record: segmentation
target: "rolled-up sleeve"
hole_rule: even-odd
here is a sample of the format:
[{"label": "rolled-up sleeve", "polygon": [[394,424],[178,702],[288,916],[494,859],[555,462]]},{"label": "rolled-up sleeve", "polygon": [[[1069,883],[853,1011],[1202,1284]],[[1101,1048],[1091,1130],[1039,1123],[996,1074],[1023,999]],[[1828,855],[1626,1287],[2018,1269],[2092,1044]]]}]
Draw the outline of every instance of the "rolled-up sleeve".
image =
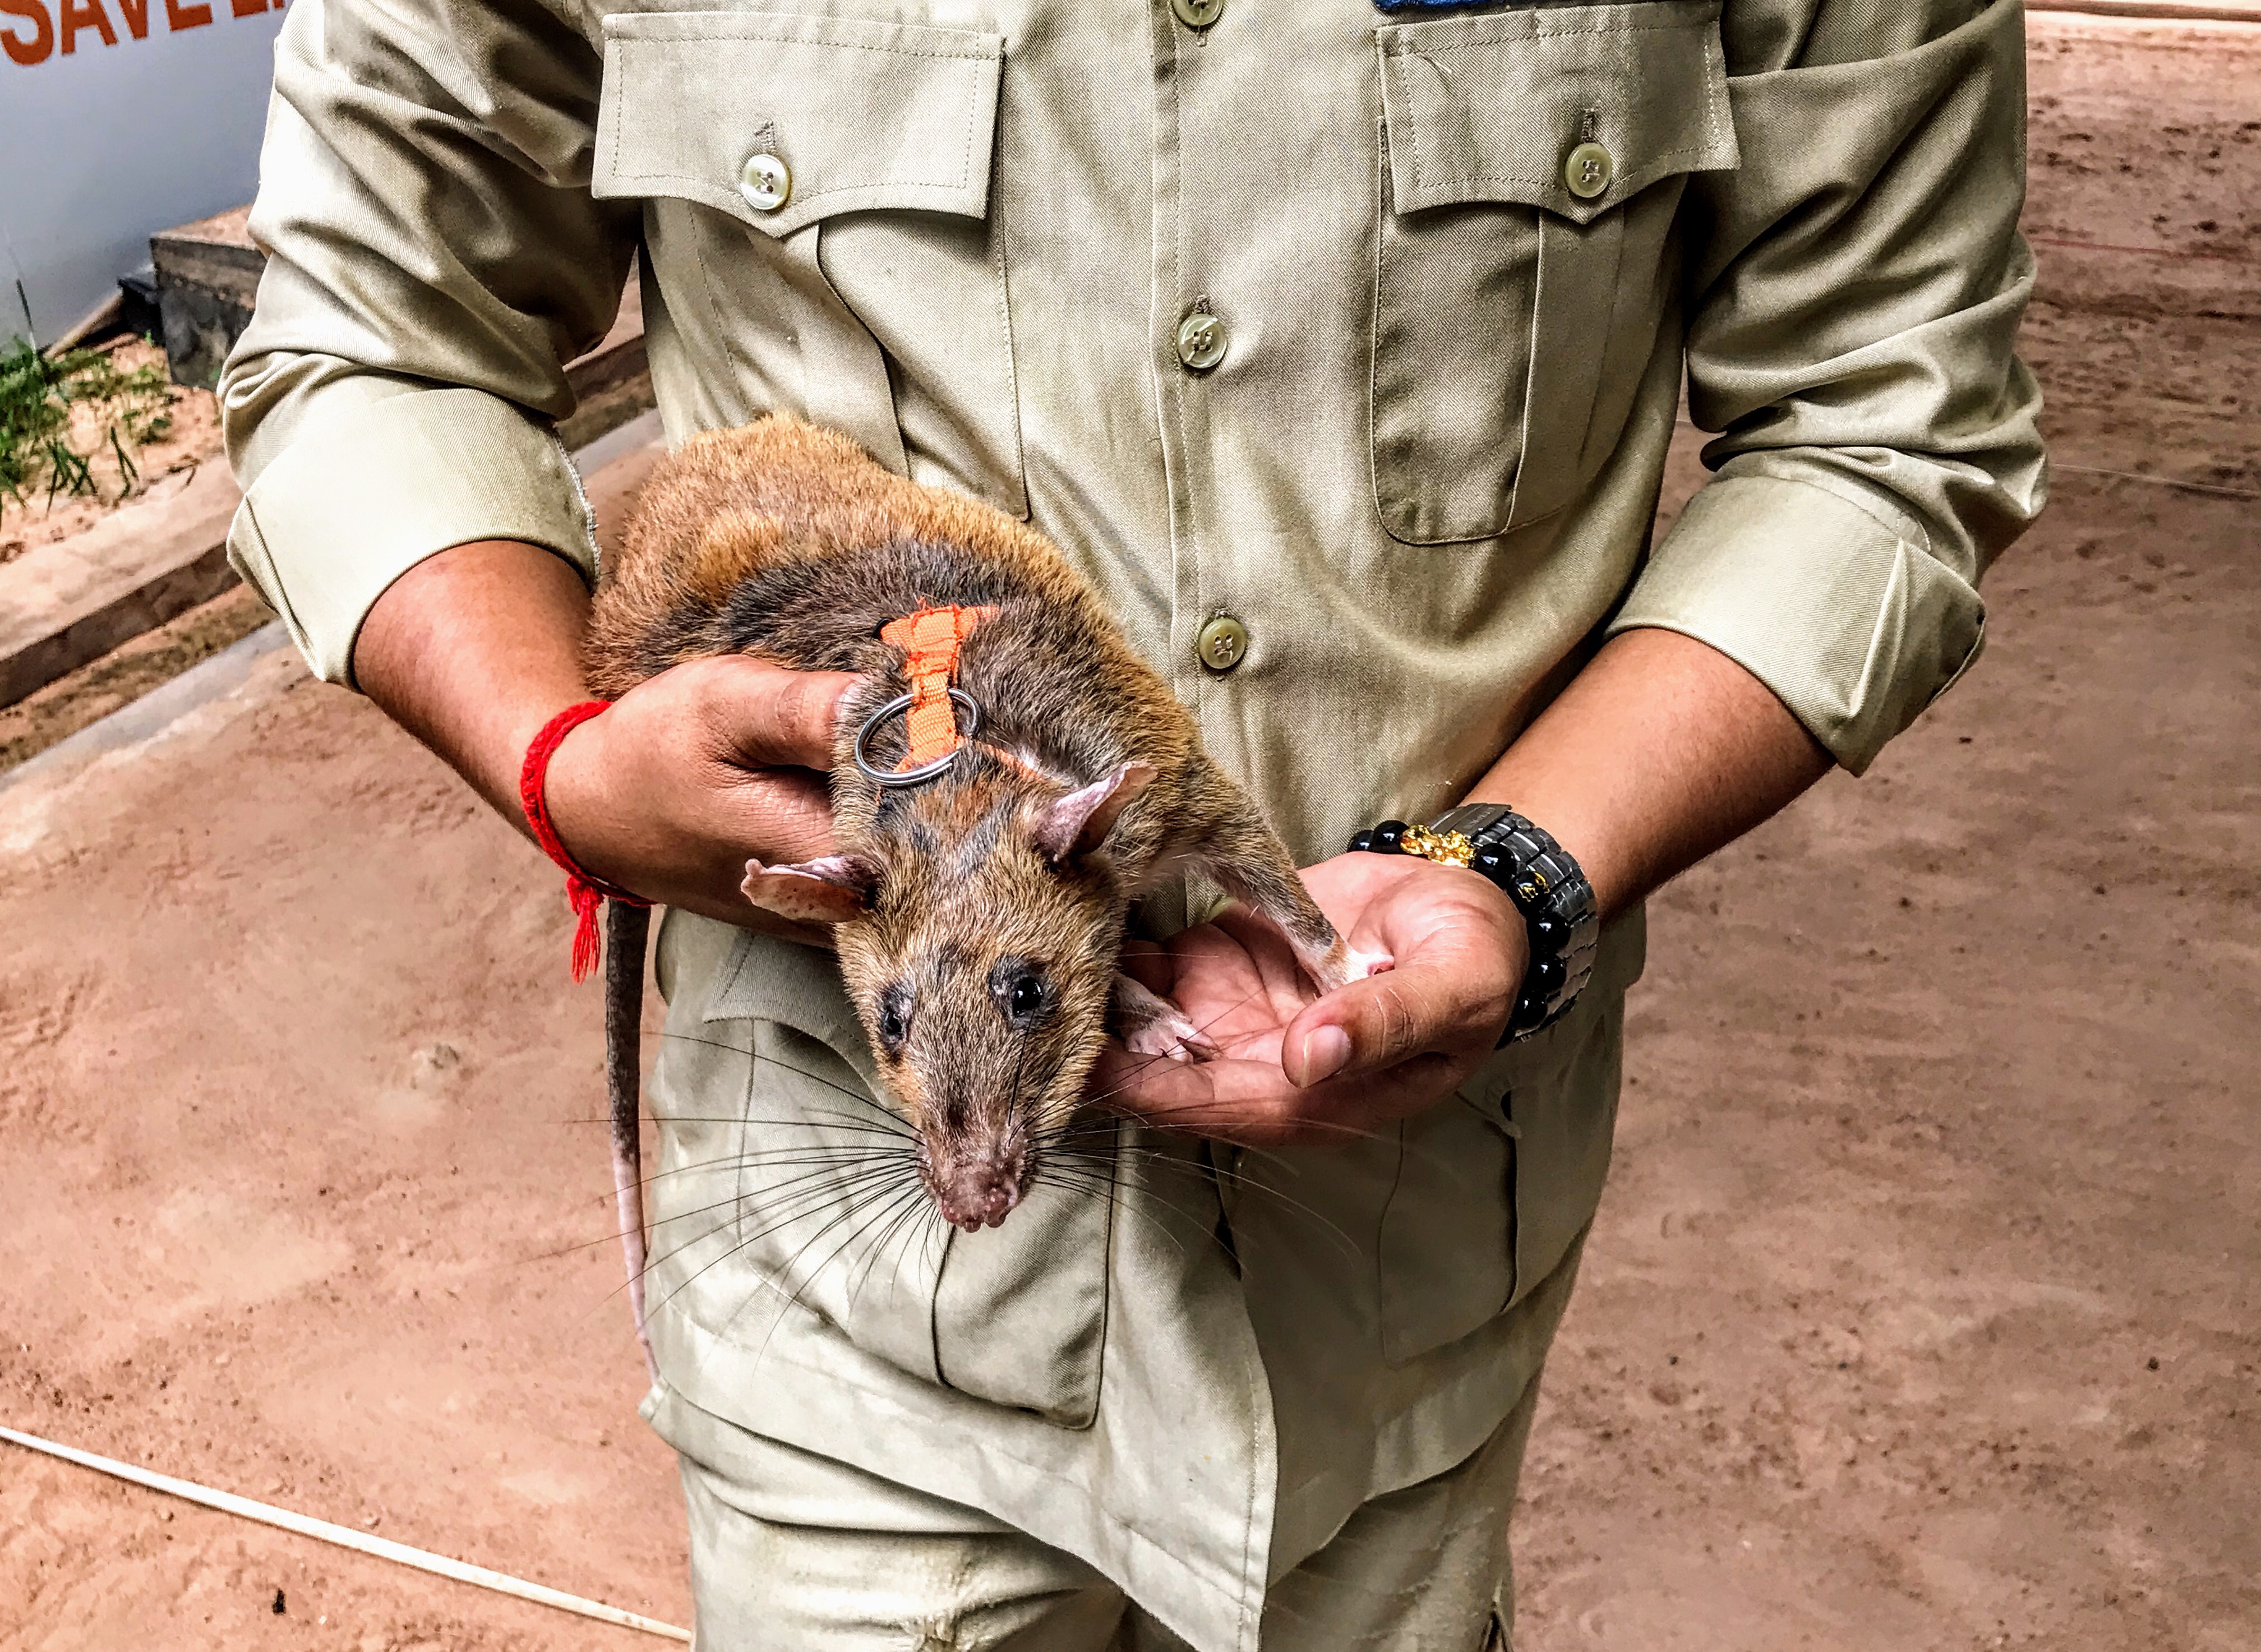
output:
[{"label": "rolled-up sleeve", "polygon": [[325,679],[350,683],[353,646],[364,617],[393,580],[427,556],[476,539],[512,538],[547,548],[594,578],[593,527],[576,475],[551,428],[573,406],[562,364],[599,341],[614,318],[634,248],[635,218],[593,201],[588,189],[599,55],[576,24],[533,0],[455,8],[434,0],[299,0],[282,31],[252,235],[269,254],[254,319],[224,371],[219,395],[229,455],[246,492],[229,539],[232,561],[285,621],[309,664]]},{"label": "rolled-up sleeve", "polygon": [[1703,452],[1716,474],[1694,497],[1637,580],[1611,627],[1673,628],[1715,646],[1759,677],[1845,767],[1858,773],[1975,659],[1985,637],[1979,575],[2041,510],[2046,479],[2034,378],[2013,351],[2033,273],[2031,256],[2016,232],[2025,175],[2023,29],[2020,5],[1743,6],[1729,3],[1725,27],[1741,167],[1691,182],[1685,258],[1689,409],[1698,428],[1720,434]]}]

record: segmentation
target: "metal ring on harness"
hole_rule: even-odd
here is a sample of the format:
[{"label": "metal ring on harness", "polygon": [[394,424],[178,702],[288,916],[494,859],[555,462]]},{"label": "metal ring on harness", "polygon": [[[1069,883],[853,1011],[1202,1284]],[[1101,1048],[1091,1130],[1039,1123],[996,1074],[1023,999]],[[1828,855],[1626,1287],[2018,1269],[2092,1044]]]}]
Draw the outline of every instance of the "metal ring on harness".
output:
[{"label": "metal ring on harness", "polygon": [[950,769],[961,751],[980,730],[980,715],[977,702],[967,693],[953,686],[947,690],[951,701],[965,712],[966,726],[959,736],[959,743],[944,757],[914,769],[882,772],[872,765],[866,755],[866,744],[874,729],[884,721],[911,707],[915,696],[908,692],[886,702],[868,716],[856,736],[851,755],[858,769],[868,779],[883,786],[915,785],[937,777]]}]

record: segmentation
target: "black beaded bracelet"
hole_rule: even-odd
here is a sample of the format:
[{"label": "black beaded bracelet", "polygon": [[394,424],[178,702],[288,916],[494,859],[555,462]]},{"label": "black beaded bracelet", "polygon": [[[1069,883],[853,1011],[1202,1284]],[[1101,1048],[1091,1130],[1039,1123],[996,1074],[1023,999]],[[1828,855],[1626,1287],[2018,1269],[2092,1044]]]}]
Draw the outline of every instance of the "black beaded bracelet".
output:
[{"label": "black beaded bracelet", "polygon": [[1407,853],[1478,872],[1506,893],[1525,921],[1531,959],[1501,1045],[1541,1031],[1565,1015],[1590,976],[1600,928],[1592,888],[1576,862],[1549,834],[1503,804],[1468,804],[1447,811],[1425,828],[1390,819],[1355,834],[1349,845],[1352,851]]}]

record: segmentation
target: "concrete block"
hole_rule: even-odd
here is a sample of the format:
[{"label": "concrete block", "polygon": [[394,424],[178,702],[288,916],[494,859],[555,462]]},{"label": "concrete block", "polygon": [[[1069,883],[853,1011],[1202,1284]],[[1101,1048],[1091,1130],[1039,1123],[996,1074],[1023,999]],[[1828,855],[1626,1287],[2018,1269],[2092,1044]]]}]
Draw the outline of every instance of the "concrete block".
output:
[{"label": "concrete block", "polygon": [[227,353],[249,323],[265,256],[248,235],[248,205],[152,236],[151,253],[157,284],[163,340],[174,383],[205,389],[214,388]]},{"label": "concrete block", "polygon": [[[248,234],[248,206],[154,235],[150,242],[162,323],[162,337],[175,384],[213,389],[227,354],[249,324],[266,256]],[[579,448],[653,406],[643,341],[639,283],[632,273],[615,325],[596,348],[569,365],[568,377],[579,405],[558,430],[569,448]]]}]

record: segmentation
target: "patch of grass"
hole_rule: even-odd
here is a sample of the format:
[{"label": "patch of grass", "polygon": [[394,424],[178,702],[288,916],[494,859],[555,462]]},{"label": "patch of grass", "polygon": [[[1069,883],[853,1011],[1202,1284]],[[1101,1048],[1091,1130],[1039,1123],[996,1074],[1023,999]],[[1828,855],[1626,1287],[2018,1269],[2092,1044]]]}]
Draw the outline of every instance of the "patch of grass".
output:
[{"label": "patch of grass", "polygon": [[163,435],[169,424],[172,390],[162,370],[154,363],[126,372],[101,349],[75,348],[49,358],[29,338],[17,337],[0,351],[0,514],[11,499],[18,507],[27,506],[33,494],[43,492],[49,506],[58,496],[83,497],[99,493],[90,458],[106,445],[118,460],[124,491],[130,492],[139,478],[133,454],[142,443]]}]

